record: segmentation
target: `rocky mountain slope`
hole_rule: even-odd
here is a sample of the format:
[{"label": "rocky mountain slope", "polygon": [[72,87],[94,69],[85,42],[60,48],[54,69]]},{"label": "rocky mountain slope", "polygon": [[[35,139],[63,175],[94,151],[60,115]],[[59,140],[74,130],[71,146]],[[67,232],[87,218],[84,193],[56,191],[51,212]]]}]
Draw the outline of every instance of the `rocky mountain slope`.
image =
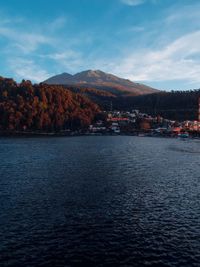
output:
[{"label": "rocky mountain slope", "polygon": [[98,70],[88,70],[72,75],[67,73],[63,73],[52,77],[43,82],[51,85],[55,85],[76,86],[84,88],[94,88],[99,90],[103,90],[109,92],[119,95],[141,95],[154,93],[159,92],[158,90],[140,83],[136,83],[131,81],[127,79],[120,78],[114,75]]}]

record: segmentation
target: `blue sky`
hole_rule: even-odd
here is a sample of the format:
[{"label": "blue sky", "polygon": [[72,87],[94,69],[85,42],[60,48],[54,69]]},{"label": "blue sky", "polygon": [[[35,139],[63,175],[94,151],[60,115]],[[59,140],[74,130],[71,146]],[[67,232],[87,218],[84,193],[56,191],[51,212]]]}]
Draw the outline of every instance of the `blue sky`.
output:
[{"label": "blue sky", "polygon": [[194,0],[5,0],[0,0],[0,76],[12,77],[18,81],[22,79],[29,79],[35,82],[40,82],[53,75],[65,72],[74,73],[88,69],[97,69],[152,86],[156,88],[168,90],[200,88],[200,0]]}]

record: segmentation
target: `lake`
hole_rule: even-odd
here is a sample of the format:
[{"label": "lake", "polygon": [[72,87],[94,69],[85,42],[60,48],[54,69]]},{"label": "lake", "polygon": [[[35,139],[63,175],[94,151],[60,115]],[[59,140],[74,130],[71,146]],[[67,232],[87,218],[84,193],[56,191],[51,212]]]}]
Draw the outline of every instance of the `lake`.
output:
[{"label": "lake", "polygon": [[53,138],[0,138],[0,266],[21,266],[25,267],[50,266],[179,266],[200,266],[200,141],[126,136],[96,136],[92,137]]}]

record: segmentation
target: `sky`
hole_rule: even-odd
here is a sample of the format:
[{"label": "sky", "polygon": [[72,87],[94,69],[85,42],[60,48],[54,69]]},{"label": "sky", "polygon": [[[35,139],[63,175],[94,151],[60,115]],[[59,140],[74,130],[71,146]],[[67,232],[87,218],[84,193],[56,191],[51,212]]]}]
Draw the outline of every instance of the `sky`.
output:
[{"label": "sky", "polygon": [[0,0],[0,76],[13,78],[18,81],[28,79],[34,82],[41,82],[54,75],[65,72],[73,74],[87,69],[102,70],[133,81],[143,83],[159,89],[168,90],[183,90],[200,88],[200,0],[194,0]]}]

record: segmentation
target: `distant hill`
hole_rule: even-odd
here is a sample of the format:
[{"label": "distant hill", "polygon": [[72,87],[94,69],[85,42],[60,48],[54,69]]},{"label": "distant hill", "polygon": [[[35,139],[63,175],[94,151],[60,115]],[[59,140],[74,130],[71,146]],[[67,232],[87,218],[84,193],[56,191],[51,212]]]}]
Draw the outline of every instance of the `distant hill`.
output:
[{"label": "distant hill", "polygon": [[117,95],[132,95],[132,96],[148,94],[159,92],[159,90],[153,88],[142,84],[133,82],[127,79],[120,78],[114,75],[98,70],[88,70],[72,75],[67,73],[63,73],[52,77],[43,82],[52,85],[58,85],[73,86],[75,85],[79,87],[85,88],[90,87],[88,88],[93,88],[116,94]]}]

